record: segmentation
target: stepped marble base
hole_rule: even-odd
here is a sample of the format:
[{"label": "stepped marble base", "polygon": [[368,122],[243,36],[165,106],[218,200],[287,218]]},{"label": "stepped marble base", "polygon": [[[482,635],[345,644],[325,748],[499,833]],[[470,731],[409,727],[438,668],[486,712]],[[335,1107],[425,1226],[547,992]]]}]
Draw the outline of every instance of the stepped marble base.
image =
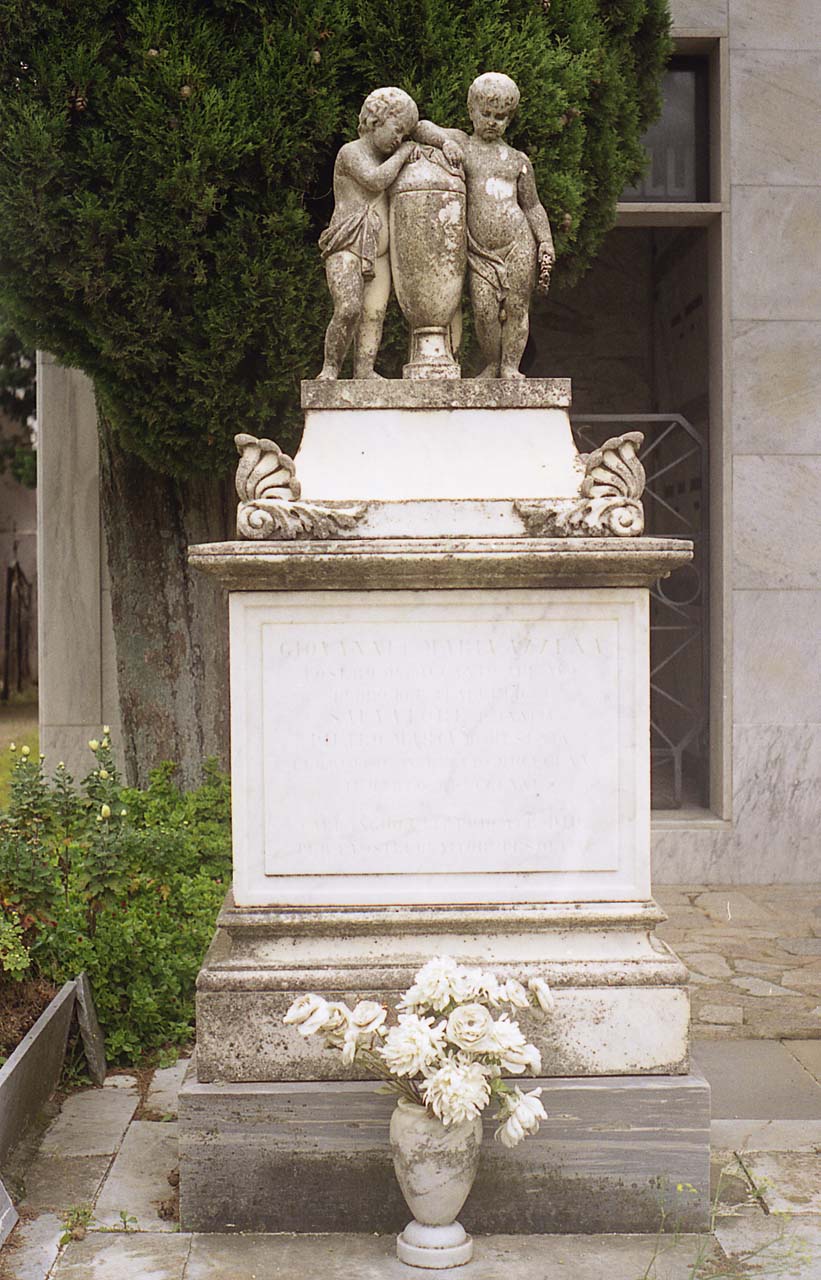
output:
[{"label": "stepped marble base", "polygon": [[[511,1151],[492,1141],[494,1122],[488,1117],[478,1178],[459,1218],[468,1232],[488,1233],[705,1231],[709,1229],[709,1085],[699,1076],[527,1080],[526,1087],[541,1085],[548,1118],[537,1133]],[[351,1082],[210,1085],[198,1083],[192,1070],[179,1097],[181,1230],[204,1232],[398,1232],[407,1225],[408,1211],[393,1173],[387,1133],[394,1099],[376,1093],[376,1083]]]},{"label": "stepped marble base", "polygon": [[411,983],[415,972],[431,955],[446,954],[465,964],[491,968],[500,977],[542,977],[550,983],[556,1003],[547,1018],[532,1009],[517,1015],[525,1035],[541,1049],[543,1070],[553,1076],[582,1076],[685,1073],[688,1067],[689,1003],[685,965],[651,931],[665,916],[654,902],[493,905],[484,907],[304,908],[236,908],[229,901],[219,916],[219,931],[197,980],[198,1078],[204,1082],[294,1081],[355,1078],[317,1037],[305,1040],[281,1021],[294,997],[312,990],[332,1000],[375,999],[391,1005]]}]

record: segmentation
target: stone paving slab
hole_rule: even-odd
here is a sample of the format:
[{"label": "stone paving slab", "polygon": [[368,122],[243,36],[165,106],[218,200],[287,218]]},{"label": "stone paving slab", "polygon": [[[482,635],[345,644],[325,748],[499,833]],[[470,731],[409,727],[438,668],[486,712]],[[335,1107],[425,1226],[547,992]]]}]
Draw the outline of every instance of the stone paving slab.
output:
[{"label": "stone paving slab", "polygon": [[773,1041],[748,1041],[741,1045],[718,1041],[706,1042],[699,1039],[692,1046],[692,1062],[711,1084],[713,1119],[795,1119],[818,1120],[821,1115],[821,1087],[797,1061],[784,1045]]},{"label": "stone paving slab", "polygon": [[60,1237],[63,1231],[62,1222],[56,1214],[42,1213],[30,1218],[22,1217],[11,1240],[0,1256],[0,1280],[44,1280],[58,1255]]},{"label": "stone paving slab", "polygon": [[726,1218],[716,1224],[715,1235],[726,1255],[738,1265],[738,1277],[754,1276],[764,1280],[774,1277],[784,1280],[821,1280],[821,1218],[802,1217],[790,1221],[771,1217],[763,1217],[756,1219]]},{"label": "stone paving slab", "polygon": [[[165,1235],[133,1232],[104,1234],[91,1232],[84,1240],[69,1243],[51,1275],[62,1280],[182,1280],[192,1238],[186,1235]],[[230,1280],[227,1274],[221,1280]]]},{"label": "stone paving slab", "polygon": [[761,1198],[771,1214],[806,1215],[821,1215],[821,1156],[816,1152],[771,1152],[744,1153],[743,1163]]},{"label": "stone paving slab", "polygon": [[25,1174],[25,1194],[22,1204],[26,1209],[64,1211],[73,1206],[93,1202],[111,1162],[110,1156],[72,1157],[40,1155],[36,1158]]},{"label": "stone paving slab", "polygon": [[176,1221],[160,1217],[159,1204],[172,1198],[173,1192],[168,1182],[168,1174],[178,1166],[178,1136],[176,1123],[134,1121],[130,1126],[99,1197],[95,1211],[95,1222],[103,1226],[116,1227],[121,1223],[120,1210],[136,1218],[139,1231],[172,1232],[177,1229]]},{"label": "stone paving slab", "polygon": [[151,1080],[145,1102],[145,1109],[163,1115],[177,1115],[177,1102],[179,1090],[190,1063],[189,1058],[180,1058],[174,1066],[156,1070]]},{"label": "stone paving slab", "polygon": [[[727,1120],[714,1120],[711,1125],[711,1148],[714,1152],[779,1151],[821,1151],[821,1120],[790,1120],[731,1119]],[[821,1169],[819,1169],[819,1181],[821,1181]]]},{"label": "stone paving slab", "polygon": [[[611,1275],[616,1280],[638,1280],[644,1273],[659,1244],[655,1236],[477,1236],[474,1259],[468,1268],[452,1268],[436,1272],[409,1267],[396,1260],[394,1237],[353,1235],[311,1236],[194,1236],[183,1280],[318,1280],[412,1280],[426,1276],[452,1277],[458,1280],[539,1280],[566,1275],[569,1280],[600,1280]],[[713,1249],[711,1237],[687,1236],[662,1241],[653,1280],[689,1280],[693,1260],[702,1252]],[[83,1273],[72,1273],[72,1280],[87,1280]],[[57,1271],[60,1280],[65,1280],[62,1270]]]},{"label": "stone paving slab", "polygon": [[139,1102],[139,1095],[133,1086],[85,1090],[65,1098],[60,1114],[50,1126],[43,1140],[40,1154],[70,1157],[111,1155],[117,1150]]},{"label": "stone paving slab", "polygon": [[821,1039],[804,1041],[792,1040],[787,1045],[788,1050],[815,1079],[821,1084]]}]

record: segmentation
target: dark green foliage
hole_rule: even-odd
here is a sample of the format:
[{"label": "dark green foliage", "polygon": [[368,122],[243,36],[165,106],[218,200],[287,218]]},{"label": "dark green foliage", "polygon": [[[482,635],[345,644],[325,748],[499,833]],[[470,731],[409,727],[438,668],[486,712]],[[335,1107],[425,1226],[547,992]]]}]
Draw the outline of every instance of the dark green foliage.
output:
[{"label": "dark green foliage", "polygon": [[8,467],[15,478],[29,488],[36,485],[36,455],[32,447],[28,425],[29,420],[34,416],[36,401],[34,352],[26,349],[17,335],[0,313],[0,412],[12,426],[12,433],[6,431],[0,438],[0,474]]},{"label": "dark green foliage", "polygon": [[[376,85],[395,83],[413,94],[423,115],[442,123],[468,125],[464,96],[471,79],[482,70],[505,70],[519,82],[523,100],[509,138],[529,151],[556,234],[560,273],[571,279],[588,265],[610,223],[618,193],[642,168],[641,135],[657,107],[658,80],[669,49],[666,0],[351,0],[81,0],[0,0],[0,287],[21,334],[93,376],[104,413],[125,446],[158,471],[228,468],[235,430],[274,434],[284,445],[296,443],[299,378],[316,375],[329,308],[315,239],[329,216],[333,156],[341,142],[354,136],[360,101]],[[396,369],[403,341],[396,325],[384,368]]]},{"label": "dark green foliage", "polygon": [[87,970],[110,1057],[113,1061],[132,1062],[146,1051],[192,1037],[194,982],[230,877],[230,786],[213,765],[206,765],[204,785],[185,795],[174,786],[172,764],[156,770],[144,792],[122,787],[106,736],[100,742],[94,742],[95,767],[78,790],[61,766],[51,782],[44,775],[42,761],[20,751],[13,771],[9,809],[0,815],[0,968],[9,982],[30,974],[61,983]]}]

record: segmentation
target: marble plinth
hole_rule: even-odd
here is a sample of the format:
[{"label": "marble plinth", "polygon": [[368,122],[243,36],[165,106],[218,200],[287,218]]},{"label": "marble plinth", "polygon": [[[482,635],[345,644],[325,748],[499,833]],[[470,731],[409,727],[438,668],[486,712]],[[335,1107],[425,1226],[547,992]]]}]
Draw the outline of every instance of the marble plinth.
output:
[{"label": "marble plinth", "polygon": [[423,388],[395,381],[377,384],[364,381],[304,382],[302,396],[306,426],[295,462],[303,496],[317,501],[458,499],[529,498],[578,495],[586,470],[573,441],[569,418],[570,386],[567,378],[516,383],[447,381]]},{"label": "marble plinth", "polygon": [[[539,1131],[511,1151],[492,1140],[494,1121],[488,1115],[478,1177],[459,1219],[469,1233],[703,1231],[709,1229],[709,1086],[702,1078],[691,1076],[586,1080],[540,1079],[547,1116]],[[375,1092],[375,1084],[199,1084],[192,1073],[179,1094],[180,1211],[182,1231],[311,1232],[396,1232],[406,1225],[409,1215],[393,1172],[387,1132],[394,1101]]]},{"label": "marble plinth", "polygon": [[651,931],[665,916],[654,902],[614,903],[377,908],[236,908],[229,900],[220,915],[218,934],[200,972],[197,987],[197,1068],[200,1081],[229,1082],[354,1079],[357,1073],[342,1067],[339,1055],[325,1051],[319,1038],[303,1039],[281,1021],[294,997],[311,990],[331,999],[374,999],[393,1005],[418,968],[434,954],[449,954],[463,964],[491,967],[500,977],[545,977],[554,992],[555,1007],[547,1018],[531,1010],[516,1015],[529,1040],[541,1050],[544,1073],[557,1076],[592,1076],[685,1073],[688,1068],[689,1003],[686,968]]}]

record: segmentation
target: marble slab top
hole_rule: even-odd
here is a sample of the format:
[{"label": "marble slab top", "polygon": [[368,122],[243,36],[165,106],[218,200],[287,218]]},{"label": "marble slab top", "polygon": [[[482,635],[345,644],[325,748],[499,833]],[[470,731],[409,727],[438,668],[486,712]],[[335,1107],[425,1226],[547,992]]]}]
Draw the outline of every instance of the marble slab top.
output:
[{"label": "marble slab top", "polygon": [[472,409],[569,408],[571,403],[571,380],[567,378],[513,380],[483,379],[417,381],[398,379],[370,380],[306,380],[301,383],[301,403],[304,410]]},{"label": "marble slab top", "polygon": [[278,590],[445,589],[561,587],[647,587],[692,560],[693,542],[684,539],[638,537],[624,538],[418,538],[306,540],[279,543],[239,541],[193,545],[189,549],[189,564],[215,577],[230,591]]}]

